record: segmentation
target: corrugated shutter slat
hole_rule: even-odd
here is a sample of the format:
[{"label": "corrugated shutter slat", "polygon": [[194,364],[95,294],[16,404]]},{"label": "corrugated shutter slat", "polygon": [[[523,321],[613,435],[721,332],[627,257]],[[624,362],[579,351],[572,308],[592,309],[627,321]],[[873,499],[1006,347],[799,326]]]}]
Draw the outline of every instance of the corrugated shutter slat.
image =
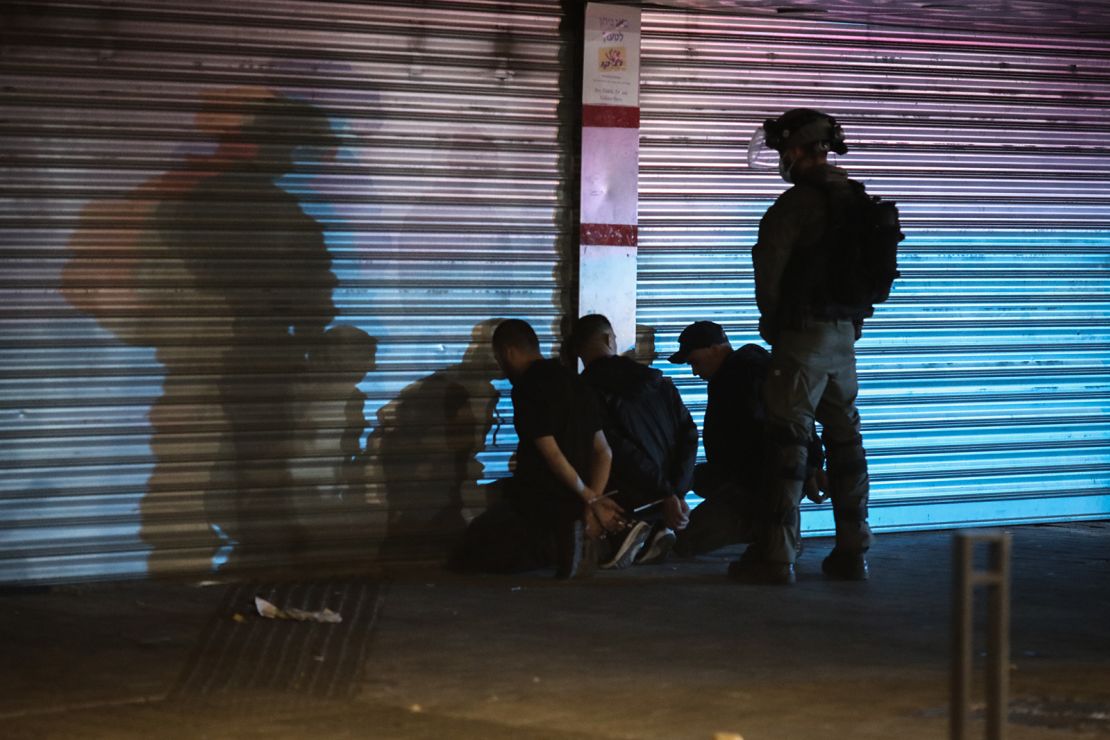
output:
[{"label": "corrugated shutter slat", "polygon": [[[784,185],[774,173],[751,172],[745,162],[747,141],[761,121],[794,107],[815,107],[836,115],[848,134],[850,153],[841,162],[872,191],[899,203],[907,239],[902,246],[902,277],[888,303],[879,307],[858,346],[864,433],[873,481],[872,521],[882,530],[1103,517],[1110,515],[1110,330],[1110,178],[1110,70],[1105,63],[1110,47],[1103,40],[1058,40],[983,32],[976,34],[650,10],[643,17],[640,203],[639,322],[656,327],[661,355],[669,354],[683,325],[706,318],[725,324],[734,345],[758,340],[750,255],[760,217]],[[658,365],[673,375],[698,417],[705,401],[704,385],[673,366]],[[808,511],[803,521],[811,533],[832,531],[828,506]]]},{"label": "corrugated shutter slat", "polygon": [[572,231],[560,188],[569,131],[558,106],[564,78],[559,7],[545,2],[360,3],[253,0],[223,6],[147,0],[8,4],[4,10],[0,288],[0,583],[206,571],[217,565],[277,565],[297,561],[348,562],[436,553],[462,525],[464,512],[484,505],[478,482],[503,475],[515,440],[510,425],[492,440],[495,408],[512,418],[487,348],[491,318],[527,318],[550,344],[570,276],[563,261]]}]

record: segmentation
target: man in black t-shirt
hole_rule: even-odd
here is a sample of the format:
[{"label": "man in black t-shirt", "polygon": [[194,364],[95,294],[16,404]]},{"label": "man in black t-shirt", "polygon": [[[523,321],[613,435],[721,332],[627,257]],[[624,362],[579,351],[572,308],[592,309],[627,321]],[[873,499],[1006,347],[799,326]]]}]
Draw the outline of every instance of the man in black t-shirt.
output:
[{"label": "man in black t-shirt", "polygon": [[624,525],[621,508],[610,498],[602,496],[613,459],[592,394],[582,384],[578,377],[556,360],[543,359],[535,333],[525,321],[510,319],[499,324],[491,339],[498,364],[513,386],[514,425],[519,439],[514,475],[504,483],[504,497],[471,523],[451,564],[458,569],[516,573],[556,564],[556,577],[573,577],[589,574],[597,564],[594,540],[605,530],[618,529]]}]

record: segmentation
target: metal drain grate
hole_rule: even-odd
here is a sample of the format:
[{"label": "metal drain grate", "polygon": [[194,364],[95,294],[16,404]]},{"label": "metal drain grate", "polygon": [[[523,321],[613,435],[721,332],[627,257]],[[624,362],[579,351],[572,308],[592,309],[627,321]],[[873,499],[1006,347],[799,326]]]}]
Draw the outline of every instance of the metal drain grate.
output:
[{"label": "metal drain grate", "polygon": [[[382,587],[377,583],[359,581],[305,584],[244,584],[229,586],[224,599],[168,699],[218,698],[222,700],[248,699],[260,692],[286,694],[289,698],[342,699],[352,695],[365,661],[381,599]],[[283,608],[292,607],[312,611],[328,608],[343,616],[340,625],[264,619],[257,614],[253,601],[257,595]]]}]

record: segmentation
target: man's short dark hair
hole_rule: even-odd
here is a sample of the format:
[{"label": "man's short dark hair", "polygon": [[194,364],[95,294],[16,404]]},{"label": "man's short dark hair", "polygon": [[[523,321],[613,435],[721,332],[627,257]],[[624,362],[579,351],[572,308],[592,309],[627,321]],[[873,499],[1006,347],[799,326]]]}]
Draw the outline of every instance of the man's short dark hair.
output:
[{"label": "man's short dark hair", "polygon": [[497,326],[492,335],[492,344],[494,348],[503,348],[514,347],[539,351],[539,341],[532,327],[525,321],[518,319],[506,319]]},{"label": "man's short dark hair", "polygon": [[611,323],[606,316],[599,314],[588,314],[577,319],[574,325],[569,342],[573,351],[577,353],[591,341],[600,335],[614,332]]}]

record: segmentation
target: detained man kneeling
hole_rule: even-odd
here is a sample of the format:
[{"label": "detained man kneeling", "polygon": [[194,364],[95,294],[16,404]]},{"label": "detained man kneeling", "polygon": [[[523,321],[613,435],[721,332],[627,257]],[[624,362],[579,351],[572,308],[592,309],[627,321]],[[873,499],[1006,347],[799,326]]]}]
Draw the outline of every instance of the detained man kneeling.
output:
[{"label": "detained man kneeling", "polygon": [[601,544],[601,567],[613,568],[663,562],[675,541],[676,533],[687,526],[689,510],[684,498],[691,485],[697,449],[697,427],[673,383],[659,371],[617,353],[616,335],[606,316],[591,314],[578,319],[569,343],[584,366],[582,380],[596,393],[606,440],[612,449],[613,461],[607,489],[629,523],[627,528],[608,534]]},{"label": "detained man kneeling", "polygon": [[534,329],[524,321],[509,318],[498,325],[492,337],[493,351],[499,366],[512,385],[514,425],[519,440],[514,473],[503,485],[503,496],[470,523],[449,565],[455,570],[513,573],[555,566],[557,578],[588,576],[597,566],[597,541],[604,531],[625,528],[624,514],[615,499],[603,495],[613,459],[593,396],[577,376],[557,360],[543,358]]},{"label": "detained man kneeling", "polygon": [[[765,461],[769,447],[763,389],[770,363],[770,354],[762,347],[750,343],[734,350],[722,327],[712,321],[698,321],[686,327],[679,336],[679,350],[668,359],[673,363],[690,365],[693,374],[707,382],[707,400],[702,435],[706,461],[695,468],[693,491],[705,500],[692,511],[690,525],[679,536],[675,549],[678,554],[689,556],[707,553],[727,546],[754,541],[756,531],[768,517],[770,508]],[[809,466],[805,472],[805,494],[816,503],[823,501],[824,480],[822,447],[812,426],[809,437]],[[795,533],[800,532],[800,521],[796,514],[792,526]],[[754,558],[760,554],[750,548],[745,557]],[[800,534],[794,540],[800,544]]]}]

